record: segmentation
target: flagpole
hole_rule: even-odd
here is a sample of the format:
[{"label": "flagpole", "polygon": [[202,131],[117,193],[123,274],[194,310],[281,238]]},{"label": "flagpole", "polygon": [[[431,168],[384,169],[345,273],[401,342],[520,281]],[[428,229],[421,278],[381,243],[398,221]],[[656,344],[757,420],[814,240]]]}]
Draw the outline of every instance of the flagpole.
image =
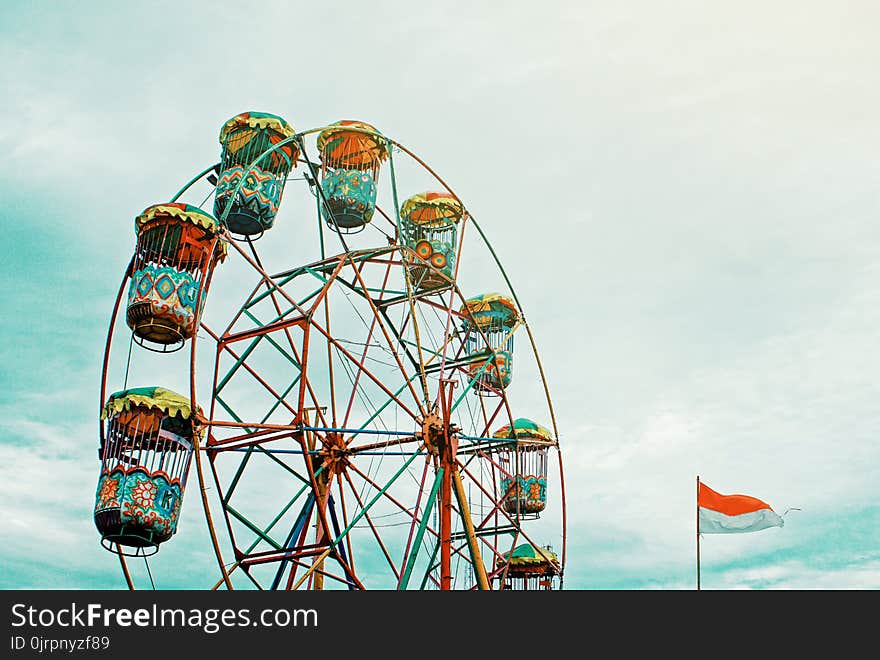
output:
[{"label": "flagpole", "polygon": [[700,590],[700,538],[699,515],[699,492],[700,480],[698,474],[696,478],[697,490],[696,523],[696,545],[697,553],[696,557],[697,577],[697,590]]}]

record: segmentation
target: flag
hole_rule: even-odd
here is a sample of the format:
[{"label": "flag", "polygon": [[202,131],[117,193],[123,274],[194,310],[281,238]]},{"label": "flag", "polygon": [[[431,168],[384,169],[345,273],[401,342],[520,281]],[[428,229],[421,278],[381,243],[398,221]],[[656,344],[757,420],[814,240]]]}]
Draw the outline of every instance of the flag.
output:
[{"label": "flag", "polygon": [[700,533],[707,534],[753,532],[776,526],[783,527],[785,521],[768,504],[757,498],[745,495],[722,495],[700,482],[698,493],[698,529]]}]

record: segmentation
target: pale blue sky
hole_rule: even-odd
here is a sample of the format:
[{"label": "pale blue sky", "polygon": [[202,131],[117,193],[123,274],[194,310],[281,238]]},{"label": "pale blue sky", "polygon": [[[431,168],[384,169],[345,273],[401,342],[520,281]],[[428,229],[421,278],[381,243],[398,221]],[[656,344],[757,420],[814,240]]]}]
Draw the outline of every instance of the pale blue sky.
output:
[{"label": "pale blue sky", "polygon": [[[119,279],[133,247],[133,217],[146,206],[166,198],[218,156],[217,131],[225,119],[246,109],[276,112],[302,130],[345,118],[365,119],[419,155],[446,180],[478,218],[510,275],[540,348],[556,411],[569,496],[566,589],[689,589],[695,586],[695,475],[719,492],[753,494],[787,515],[785,526],[752,534],[703,537],[702,586],[707,589],[880,589],[880,450],[878,446],[880,264],[880,89],[876,84],[880,9],[874,2],[652,2],[436,3],[416,13],[408,2],[336,3],[263,2],[250,11],[233,2],[4,2],[0,8],[0,149],[0,213],[5,241],[0,268],[5,322],[0,327],[3,396],[0,449],[0,588],[124,588],[117,561],[101,547],[90,516],[97,473],[99,379],[107,326]],[[183,586],[180,570],[213,585],[212,559],[197,499],[188,495],[179,532],[154,569],[167,586]]]}]

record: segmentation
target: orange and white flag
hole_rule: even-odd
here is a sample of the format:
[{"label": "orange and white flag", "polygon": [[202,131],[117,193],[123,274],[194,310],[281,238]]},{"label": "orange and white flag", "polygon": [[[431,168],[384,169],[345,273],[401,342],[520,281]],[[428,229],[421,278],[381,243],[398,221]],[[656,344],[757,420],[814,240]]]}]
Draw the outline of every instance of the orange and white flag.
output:
[{"label": "orange and white flag", "polygon": [[773,526],[783,527],[784,521],[768,504],[757,498],[740,494],[722,495],[700,482],[698,494],[698,532],[704,534],[731,533],[741,533],[759,531]]}]

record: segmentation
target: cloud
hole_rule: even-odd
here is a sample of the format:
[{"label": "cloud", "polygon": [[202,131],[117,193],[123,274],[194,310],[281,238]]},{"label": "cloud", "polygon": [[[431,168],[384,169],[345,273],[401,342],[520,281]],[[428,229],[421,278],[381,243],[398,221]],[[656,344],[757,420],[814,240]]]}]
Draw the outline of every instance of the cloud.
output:
[{"label": "cloud", "polygon": [[[691,2],[611,8],[561,2],[548,9],[522,2],[503,13],[463,3],[437,5],[417,17],[405,3],[382,3],[342,14],[332,7],[272,4],[230,20],[216,3],[197,3],[169,35],[161,4],[117,10],[26,7],[6,9],[0,81],[8,92],[0,123],[2,216],[8,242],[0,272],[4,297],[4,440],[0,447],[4,523],[24,532],[3,550],[4,563],[20,568],[20,584],[107,584],[116,560],[98,547],[90,509],[97,467],[97,403],[104,344],[113,298],[134,244],[133,217],[147,205],[168,199],[191,177],[220,157],[216,134],[224,119],[248,108],[278,112],[301,130],[347,117],[368,120],[425,160],[462,198],[488,237],[524,307],[548,381],[565,463],[568,527],[568,587],[693,588],[693,500],[697,473],[719,491],[753,493],[780,509],[797,506],[782,530],[706,541],[706,588],[878,588],[872,503],[877,494],[878,271],[876,90],[869,85],[877,52],[872,5],[772,7],[748,1],[733,8],[698,8]],[[317,259],[319,221],[303,182],[290,180],[276,227],[256,247],[270,271]],[[190,495],[178,535],[154,561],[161,580],[185,563],[206,583],[216,573],[198,499]],[[551,423],[526,334],[519,332],[511,399],[519,413]],[[258,282],[231,261],[218,269],[206,314],[222,327]],[[492,256],[469,227],[460,284],[466,294],[506,287]],[[158,379],[181,392],[188,388],[187,351],[161,358],[133,351],[130,383]],[[108,381],[110,391],[123,384],[128,363],[124,319],[118,318]],[[401,196],[440,184],[396,154]],[[555,535],[557,509],[536,523],[535,534]],[[199,204],[211,191],[200,182],[184,198]],[[210,365],[212,343],[201,336],[199,364]],[[825,548],[815,529],[825,530],[844,551]],[[385,169],[380,203],[394,207]],[[202,368],[197,391],[209,392],[211,372]],[[857,524],[834,526],[845,507]],[[324,226],[328,254],[341,247]],[[315,29],[290,32],[290,19]],[[256,405],[244,386],[243,405]],[[365,231],[352,245],[372,241]]]}]

